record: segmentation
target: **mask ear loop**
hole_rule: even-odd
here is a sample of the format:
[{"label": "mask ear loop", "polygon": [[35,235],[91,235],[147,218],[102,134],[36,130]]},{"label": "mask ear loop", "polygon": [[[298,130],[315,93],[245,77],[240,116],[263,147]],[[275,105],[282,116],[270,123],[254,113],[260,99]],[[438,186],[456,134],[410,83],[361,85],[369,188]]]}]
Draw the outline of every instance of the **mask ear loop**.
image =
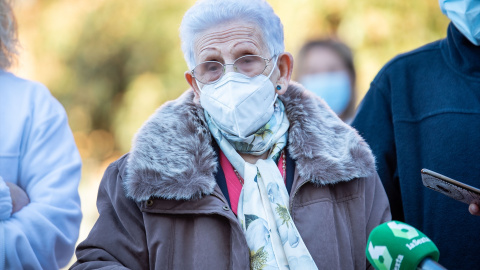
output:
[{"label": "mask ear loop", "polygon": [[[272,69],[270,73],[267,78],[270,79],[271,75],[272,75],[274,70],[275,70],[278,59],[278,56],[279,55],[275,56],[275,61]],[[275,94],[274,102],[275,102],[278,96],[277,91],[279,91],[283,88],[279,85],[278,85],[274,88],[276,89]]]},{"label": "mask ear loop", "polygon": [[[272,70],[271,69],[269,76],[268,74],[267,80],[269,80],[274,71],[277,66],[276,66],[278,59],[278,54],[277,56],[276,54],[275,59]],[[276,90],[275,92],[275,96],[271,105],[269,106],[273,106],[275,103],[278,97],[278,94]],[[281,86],[277,85],[276,89],[278,90],[282,89],[281,88]],[[280,86],[280,89],[279,88]]]},{"label": "mask ear loop", "polygon": [[202,88],[200,86],[200,82],[195,78],[196,83],[197,83],[198,88],[201,94],[202,91]]},{"label": "mask ear loop", "polygon": [[275,56],[275,60],[273,66],[273,67],[268,76],[267,77],[269,80],[274,71],[275,70],[278,59],[278,55]]}]

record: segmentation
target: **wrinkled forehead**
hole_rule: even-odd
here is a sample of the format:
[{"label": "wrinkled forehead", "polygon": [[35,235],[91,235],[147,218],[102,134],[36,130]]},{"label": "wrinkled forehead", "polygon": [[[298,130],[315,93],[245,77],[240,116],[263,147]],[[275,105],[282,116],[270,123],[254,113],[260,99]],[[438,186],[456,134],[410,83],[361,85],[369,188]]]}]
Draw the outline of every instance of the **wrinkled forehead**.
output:
[{"label": "wrinkled forehead", "polygon": [[244,20],[231,20],[212,26],[197,34],[194,40],[194,54],[196,59],[203,54],[209,52],[216,51],[219,53],[231,53],[236,49],[240,49],[251,50],[258,54],[264,54],[268,52],[268,48],[262,30],[256,23]]}]

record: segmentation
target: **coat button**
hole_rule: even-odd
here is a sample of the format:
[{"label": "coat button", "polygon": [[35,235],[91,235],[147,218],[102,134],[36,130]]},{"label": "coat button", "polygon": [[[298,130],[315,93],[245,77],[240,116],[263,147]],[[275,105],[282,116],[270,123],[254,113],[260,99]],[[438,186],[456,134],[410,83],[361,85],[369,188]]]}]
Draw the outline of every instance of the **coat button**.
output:
[{"label": "coat button", "polygon": [[228,211],[231,209],[226,205],[224,205],[223,208],[223,210]]},{"label": "coat button", "polygon": [[153,204],[153,200],[149,199],[148,201],[147,199],[146,205],[148,206],[152,206]]}]

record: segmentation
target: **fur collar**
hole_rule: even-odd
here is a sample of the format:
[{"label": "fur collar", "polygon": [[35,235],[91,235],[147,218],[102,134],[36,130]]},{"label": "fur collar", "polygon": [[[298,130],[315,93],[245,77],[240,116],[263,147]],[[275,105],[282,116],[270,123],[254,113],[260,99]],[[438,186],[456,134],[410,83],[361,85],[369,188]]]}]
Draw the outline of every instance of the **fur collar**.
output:
[{"label": "fur collar", "polygon": [[[178,99],[166,103],[158,109],[142,127],[136,135],[125,169],[124,186],[129,197],[137,201],[145,200],[153,196],[168,199],[184,200],[195,199],[212,193],[216,184],[215,175],[217,168],[217,160],[216,153],[212,145],[212,137],[205,121],[202,106],[193,102],[193,90],[188,90]],[[292,83],[285,94],[279,97],[284,102],[290,123],[288,152],[296,163],[299,176],[318,185],[332,184],[357,178],[370,176],[375,173],[375,161],[369,147],[353,128],[343,122],[319,99],[298,84]]]}]

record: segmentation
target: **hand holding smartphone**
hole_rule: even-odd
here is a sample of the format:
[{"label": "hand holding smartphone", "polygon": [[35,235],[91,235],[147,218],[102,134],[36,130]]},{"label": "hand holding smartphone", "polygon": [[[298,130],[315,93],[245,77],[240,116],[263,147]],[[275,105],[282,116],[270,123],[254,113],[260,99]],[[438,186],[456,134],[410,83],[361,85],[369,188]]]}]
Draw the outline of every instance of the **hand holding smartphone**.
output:
[{"label": "hand holding smartphone", "polygon": [[421,169],[422,182],[426,187],[441,193],[449,197],[462,202],[469,204],[476,203],[474,204],[480,205],[480,189],[471,186],[427,169]]}]

